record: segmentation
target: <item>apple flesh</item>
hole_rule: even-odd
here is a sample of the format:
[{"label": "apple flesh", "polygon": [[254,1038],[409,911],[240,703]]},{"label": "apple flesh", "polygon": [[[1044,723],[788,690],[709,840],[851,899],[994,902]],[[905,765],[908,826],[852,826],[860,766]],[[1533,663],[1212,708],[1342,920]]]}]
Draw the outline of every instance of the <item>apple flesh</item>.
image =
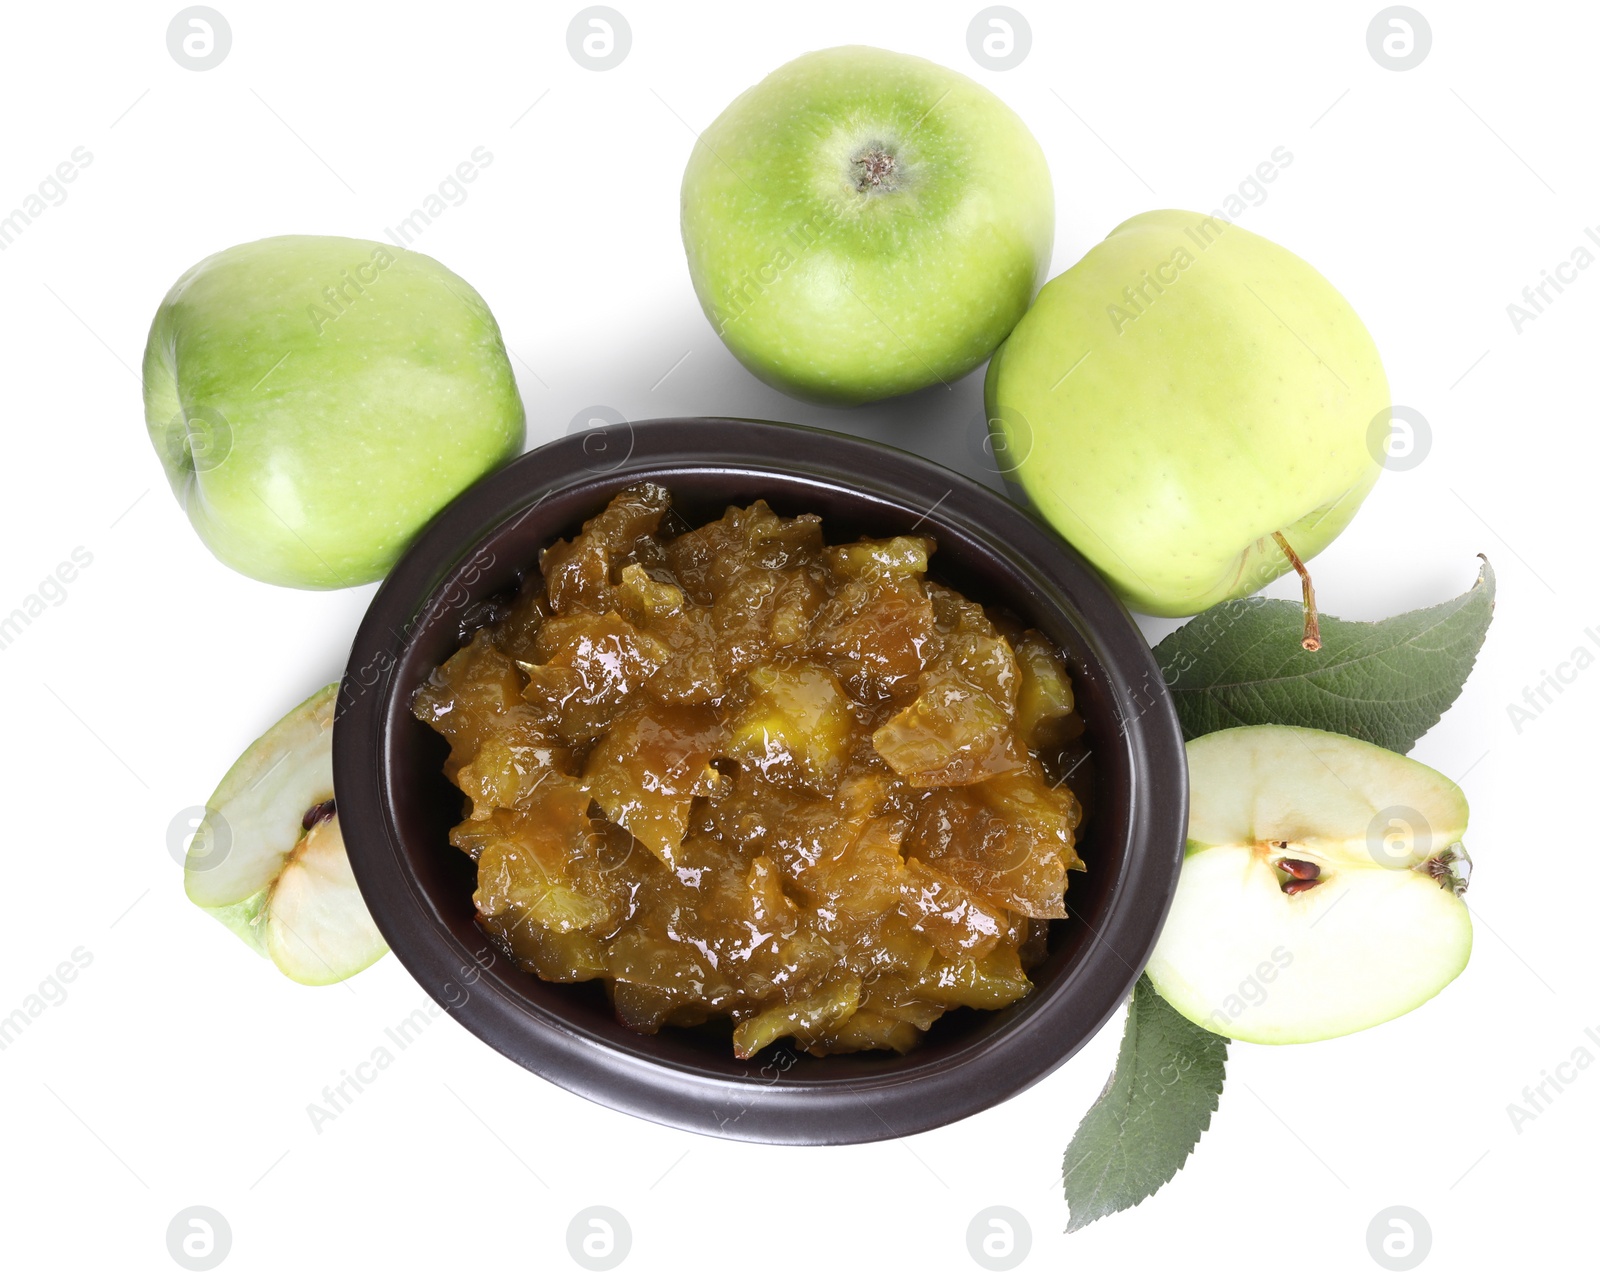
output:
[{"label": "apple flesh", "polygon": [[1390,403],[1379,353],[1354,310],[1313,267],[1273,242],[1216,218],[1179,210],[1141,214],[1119,226],[1070,269],[1049,282],[989,365],[985,401],[998,457],[1011,459],[1010,476],[1044,517],[1095,565],[1134,610],[1181,617],[1256,591],[1294,566],[1277,533],[1302,562],[1320,552],[1344,529],[1376,481],[1382,465],[1368,443],[1371,423]]},{"label": "apple flesh", "polygon": [[284,236],[231,247],[193,266],[170,290],[153,319],[143,365],[146,424],[175,494],[205,544],[229,566],[264,581],[310,589],[366,583],[383,575],[423,524],[469,484],[521,450],[525,436],[524,412],[497,325],[484,300],[464,281],[432,258],[391,245],[340,237]]},{"label": "apple flesh", "polygon": [[359,893],[344,849],[333,792],[331,746],[338,683],[319,691],[279,721],[238,759],[214,792],[186,856],[185,889],[190,899],[217,918],[292,979],[310,985],[330,984],[361,971],[388,950]]},{"label": "apple flesh", "polygon": [[681,226],[693,287],[710,322],[737,358],[761,380],[803,398],[844,403],[874,400],[957,379],[981,363],[1021,318],[1048,268],[1054,228],[1053,192],[1045,156],[1023,122],[993,94],[962,75],[925,60],[875,48],[843,47],[809,53],[780,68],[738,97],[702,134],[687,165],[681,191]]},{"label": "apple flesh", "polygon": [[1462,898],[1470,863],[1460,844],[1469,815],[1461,789],[1431,768],[1363,741],[1310,729],[1254,725],[1210,734],[1188,744],[1191,801],[1188,850],[1172,908],[1147,970],[1156,989],[1180,1013],[1217,1034],[1260,1043],[1302,1043],[1348,1034],[1399,1016],[1433,997],[1464,969],[1471,951],[1472,923]]}]

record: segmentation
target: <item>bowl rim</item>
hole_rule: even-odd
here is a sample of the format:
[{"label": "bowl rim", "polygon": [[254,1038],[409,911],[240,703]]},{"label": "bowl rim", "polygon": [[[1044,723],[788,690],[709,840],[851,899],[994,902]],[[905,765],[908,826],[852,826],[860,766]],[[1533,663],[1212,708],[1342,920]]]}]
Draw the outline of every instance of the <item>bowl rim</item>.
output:
[{"label": "bowl rim", "polygon": [[[1153,653],[1119,599],[1073,548],[1008,496],[916,454],[854,435],[755,419],[682,417],[609,425],[536,447],[482,479],[446,506],[410,545],[375,594],[359,627],[340,689],[334,732],[334,781],[351,869],[375,922],[399,960],[430,996],[470,1032],[535,1074],[610,1108],[700,1134],[777,1144],[838,1144],[897,1138],[965,1118],[1023,1091],[1055,1070],[1094,1036],[1125,1000],[1149,958],[1176,890],[1187,825],[1187,764],[1176,712]],[[706,470],[832,486],[855,498],[928,508],[921,518],[959,532],[1005,560],[1057,611],[1067,608],[1075,629],[1105,672],[1117,722],[1089,725],[1125,753],[1132,790],[1106,916],[1072,967],[992,1018],[1007,1018],[999,1030],[919,1060],[916,1051],[869,1076],[796,1079],[753,1060],[737,1075],[666,1058],[645,1035],[611,1043],[525,996],[487,941],[474,952],[452,931],[411,874],[393,809],[394,725],[408,717],[410,692],[393,677],[424,623],[461,603],[459,580],[483,548],[557,495],[600,480],[616,489],[644,479]]]}]

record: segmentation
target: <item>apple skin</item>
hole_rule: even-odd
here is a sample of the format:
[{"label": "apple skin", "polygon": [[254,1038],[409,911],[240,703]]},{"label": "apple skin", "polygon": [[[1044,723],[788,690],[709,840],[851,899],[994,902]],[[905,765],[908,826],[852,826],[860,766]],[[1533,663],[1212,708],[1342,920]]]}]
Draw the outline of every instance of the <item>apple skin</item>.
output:
[{"label": "apple skin", "polygon": [[1390,406],[1388,384],[1374,342],[1351,307],[1311,265],[1265,238],[1206,215],[1170,210],[1145,213],[1123,223],[1073,267],[1049,282],[989,365],[984,396],[998,455],[1015,459],[1010,476],[1044,517],[1100,570],[1131,608],[1151,615],[1185,616],[1258,590],[1291,568],[1272,535],[1280,531],[1303,561],[1320,552],[1344,529],[1376,481],[1382,465],[1369,446],[1370,423]]},{"label": "apple skin", "polygon": [[521,451],[525,437],[524,411],[495,319],[473,288],[432,258],[387,244],[339,237],[281,236],[236,246],[207,258],[186,272],[170,290],[153,319],[143,365],[146,424],[175,494],[205,544],[226,564],[254,578],[281,585],[322,589],[359,584],[381,578],[415,534],[442,506],[482,475]]},{"label": "apple skin", "polygon": [[[856,45],[809,53],[783,66],[738,97],[700,136],[681,184],[681,228],[693,286],[706,315],[733,354],[760,379],[790,394],[822,402],[862,403],[956,380],[982,362],[1021,318],[1048,269],[1054,230],[1054,198],[1046,157],[1022,121],[990,91],[957,73],[921,58]],[[896,154],[895,190],[858,191],[859,172],[851,161],[871,144],[885,145]]]}]

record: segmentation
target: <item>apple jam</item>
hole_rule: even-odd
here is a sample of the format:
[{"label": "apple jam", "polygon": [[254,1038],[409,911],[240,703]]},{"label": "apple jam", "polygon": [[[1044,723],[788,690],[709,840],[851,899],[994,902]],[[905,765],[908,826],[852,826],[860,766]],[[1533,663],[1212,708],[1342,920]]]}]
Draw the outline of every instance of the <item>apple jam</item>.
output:
[{"label": "apple jam", "polygon": [[907,1050],[949,1008],[1000,1009],[1029,992],[1028,969],[1043,956],[1048,920],[1060,918],[1082,810],[1064,775],[1086,754],[1067,670],[1046,638],[928,578],[933,539],[911,535],[828,546],[818,516],[779,517],[762,501],[689,531],[660,485],[626,488],[576,536],[545,549],[539,567],[415,696],[414,713],[449,740],[446,774],[466,797],[450,843],[476,861],[478,922],[521,966],[552,982],[606,981],[619,1020],[642,1032],[730,1017],[735,1054],[745,1059],[785,1036],[815,1055],[871,1049]]}]

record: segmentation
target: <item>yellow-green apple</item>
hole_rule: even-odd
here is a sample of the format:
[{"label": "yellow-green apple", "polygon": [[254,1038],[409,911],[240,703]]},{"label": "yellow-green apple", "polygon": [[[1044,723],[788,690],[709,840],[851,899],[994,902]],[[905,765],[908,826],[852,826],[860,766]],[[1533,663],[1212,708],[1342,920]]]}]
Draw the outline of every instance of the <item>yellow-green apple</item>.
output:
[{"label": "yellow-green apple", "polygon": [[1050,523],[1090,559],[1133,609],[1162,616],[1185,616],[1260,588],[1327,546],[1347,524],[1379,476],[1382,454],[1369,445],[1372,423],[1390,407],[1386,377],[1374,343],[1350,304],[1311,265],[1271,241],[1215,217],[1173,210],[1144,213],[1122,224],[1067,271],[1051,280],[990,362],[985,399],[997,456],[1009,459],[1011,477]]},{"label": "yellow-green apple", "polygon": [[954,71],[916,57],[868,47],[840,47],[807,54],[783,66],[735,99],[704,131],[692,151],[681,188],[681,227],[694,289],[708,318],[736,357],[759,378],[792,394],[822,401],[860,403],[955,380],[980,364],[1020,319],[1048,269],[1054,227],[1053,192],[1044,154],[1022,121],[992,93]]},{"label": "yellow-green apple", "polygon": [[381,577],[424,523],[473,481],[521,450],[525,436],[524,412],[495,318],[473,287],[432,258],[390,245],[336,236],[282,236],[236,246],[202,260],[175,282],[153,319],[143,363],[146,424],[175,494],[204,542],[224,563],[263,581],[309,588],[331,588]]}]

